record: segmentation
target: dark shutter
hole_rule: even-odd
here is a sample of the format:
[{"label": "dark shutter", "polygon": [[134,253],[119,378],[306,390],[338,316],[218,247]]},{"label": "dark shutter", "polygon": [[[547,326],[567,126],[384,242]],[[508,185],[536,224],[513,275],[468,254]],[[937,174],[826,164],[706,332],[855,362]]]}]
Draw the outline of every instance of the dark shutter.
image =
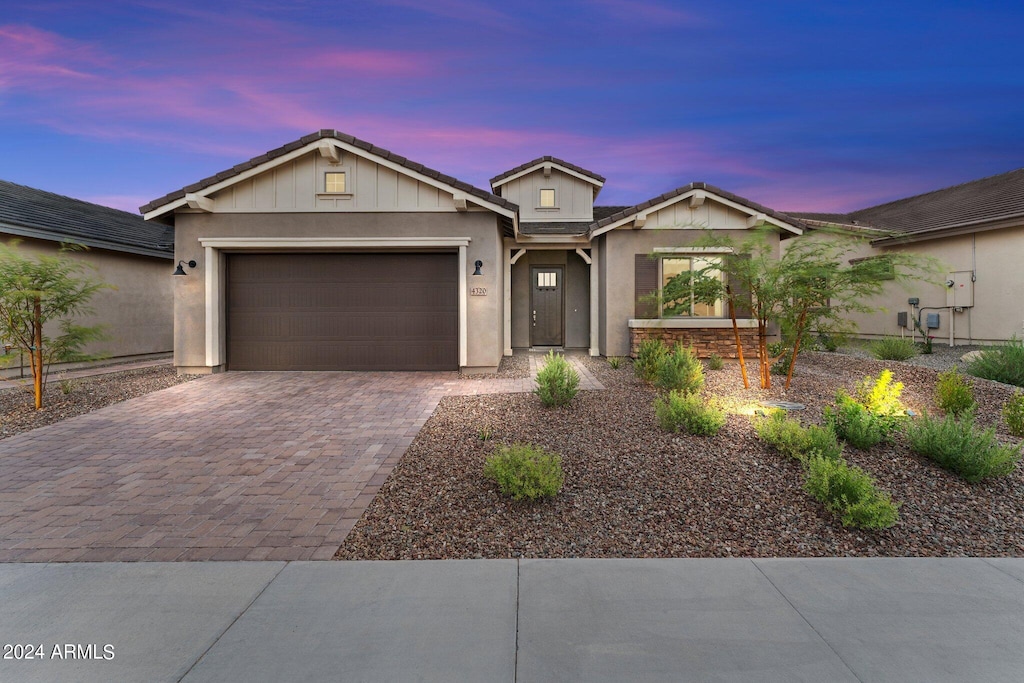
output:
[{"label": "dark shutter", "polygon": [[658,318],[657,296],[658,288],[658,264],[657,259],[651,257],[647,254],[635,254],[635,317],[639,319],[653,319]]},{"label": "dark shutter", "polygon": [[[729,284],[735,297],[736,307],[736,318],[753,318],[751,295],[748,289],[743,283],[738,282],[734,282]],[[737,257],[749,261],[751,257],[749,254],[744,254]]]}]

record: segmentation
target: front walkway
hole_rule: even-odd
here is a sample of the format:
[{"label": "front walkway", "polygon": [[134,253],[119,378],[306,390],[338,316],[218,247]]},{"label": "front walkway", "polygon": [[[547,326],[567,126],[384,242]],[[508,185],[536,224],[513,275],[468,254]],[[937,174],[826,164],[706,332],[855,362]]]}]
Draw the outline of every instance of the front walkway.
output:
[{"label": "front walkway", "polygon": [[[0,680],[35,681],[398,681],[757,681],[896,681],[1019,681],[1024,670],[1024,559],[875,559],[492,560],[379,562],[0,565],[0,620],[9,642],[41,646],[43,657],[0,660]],[[93,648],[96,657],[53,658],[53,646],[69,644]]]}]

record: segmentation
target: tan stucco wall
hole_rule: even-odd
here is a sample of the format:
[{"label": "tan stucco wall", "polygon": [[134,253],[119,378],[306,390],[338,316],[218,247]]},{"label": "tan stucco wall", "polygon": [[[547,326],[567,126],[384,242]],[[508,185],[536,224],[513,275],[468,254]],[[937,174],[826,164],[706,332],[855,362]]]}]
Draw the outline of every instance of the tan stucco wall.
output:
[{"label": "tan stucco wall", "polygon": [[574,251],[558,250],[538,250],[528,250],[511,268],[512,348],[528,348],[531,344],[530,335],[531,317],[530,300],[531,294],[530,267],[540,265],[561,265],[565,267],[564,312],[564,347],[569,348],[590,348],[590,268]]},{"label": "tan stucco wall", "polygon": [[[600,236],[602,261],[599,286],[604,305],[600,324],[601,354],[607,356],[624,356],[630,354],[630,335],[627,321],[635,317],[635,254],[651,254],[656,247],[679,247],[692,246],[708,234],[704,229],[640,229],[620,228]],[[741,229],[727,229],[713,232],[730,237],[738,242],[745,237]],[[773,234],[769,237],[773,251],[778,255],[778,235]]]},{"label": "tan stucco wall", "polygon": [[[89,345],[85,351],[117,357],[171,352],[173,345],[173,265],[172,260],[97,249],[81,252],[70,252],[70,258],[82,261],[93,267],[82,275],[116,286],[116,289],[101,289],[90,301],[95,313],[76,319],[81,325],[103,325],[108,335],[106,340]],[[19,248],[27,253],[56,254],[59,249],[58,243],[19,237]],[[59,333],[56,326],[51,333]],[[5,238],[5,242],[10,242],[12,238]]]},{"label": "tan stucco wall", "polygon": [[[901,334],[901,329],[897,324],[897,312],[912,311],[906,300],[911,297],[919,297],[921,307],[942,308],[925,312],[940,313],[940,327],[930,332],[935,338],[935,343],[949,344],[950,312],[946,305],[947,288],[943,284],[951,271],[975,271],[976,279],[974,286],[974,306],[952,314],[956,344],[991,343],[1008,340],[1013,334],[1024,337],[1024,250],[1024,225],[1014,227],[910,243],[892,247],[872,247],[866,243],[848,258],[877,255],[890,251],[917,254],[934,258],[941,264],[933,281],[910,282],[904,285],[888,283],[883,294],[868,302],[872,307],[883,306],[886,310],[871,313],[850,315],[860,336],[869,337]],[[810,239],[827,239],[823,233],[813,232]]]},{"label": "tan stucco wall", "polygon": [[[299,237],[436,237],[467,238],[471,240],[467,250],[467,288],[482,287],[487,289],[486,296],[467,296],[467,368],[495,368],[502,355],[503,289],[502,285],[501,230],[497,217],[493,213],[472,211],[463,213],[371,213],[179,214],[176,218],[176,254],[178,259],[197,260],[197,268],[187,277],[175,278],[175,321],[174,336],[175,366],[196,369],[205,365],[206,311],[205,282],[206,273],[205,254],[198,238]],[[474,260],[483,260],[482,276],[472,276]]]}]

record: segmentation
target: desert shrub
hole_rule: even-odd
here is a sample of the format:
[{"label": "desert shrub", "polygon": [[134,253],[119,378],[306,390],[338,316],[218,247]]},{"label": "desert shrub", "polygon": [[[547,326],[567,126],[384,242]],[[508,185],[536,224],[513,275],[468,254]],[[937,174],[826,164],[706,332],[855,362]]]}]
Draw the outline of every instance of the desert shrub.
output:
[{"label": "desert shrub", "polygon": [[707,361],[707,365],[709,370],[715,371],[723,369],[724,365],[724,361],[722,357],[716,353],[711,353],[708,357]]},{"label": "desert shrub", "polygon": [[578,391],[579,379],[578,374],[564,357],[549,350],[544,367],[537,373],[535,393],[539,396],[545,406],[562,406],[569,403]]},{"label": "desert shrub", "polygon": [[615,356],[610,356],[612,357],[608,357],[607,361],[609,365],[613,369],[619,369],[623,360],[619,357]]},{"label": "desert shrub", "polygon": [[953,368],[939,374],[935,390],[935,404],[947,414],[960,415],[974,408],[976,404],[971,384],[958,371],[955,365]]},{"label": "desert shrub", "polygon": [[836,352],[841,345],[842,340],[838,335],[822,333],[817,336],[817,343],[818,347],[828,352]]},{"label": "desert shrub", "polygon": [[1012,435],[1019,437],[1024,437],[1024,393],[1019,392],[1015,392],[1014,396],[1010,398],[1004,406],[1002,411],[1005,424]]},{"label": "desert shrub", "polygon": [[820,427],[815,425],[805,428],[796,420],[789,418],[783,410],[776,410],[755,422],[755,429],[758,437],[774,446],[782,454],[801,460],[815,455],[829,459],[837,459],[842,457],[842,447],[831,427]]},{"label": "desert shrub", "polygon": [[829,425],[823,426],[812,425],[806,428],[805,437],[806,441],[805,450],[806,457],[821,457],[831,460],[841,459],[843,454],[843,447],[833,429]]},{"label": "desert shrub", "polygon": [[966,372],[976,377],[992,380],[1021,387],[1024,387],[1024,341],[1014,336],[1006,344],[993,347],[984,350],[966,366]]},{"label": "desert shrub", "polygon": [[726,415],[721,409],[705,402],[698,394],[675,391],[670,391],[666,396],[657,398],[654,403],[656,416],[662,429],[671,432],[681,431],[700,436],[711,436],[716,434],[726,422]]},{"label": "desert shrub", "polygon": [[837,395],[835,407],[825,407],[824,418],[826,423],[838,437],[857,449],[866,450],[887,439],[895,427],[895,423],[889,419],[875,415],[864,406],[845,393],[841,392]]},{"label": "desert shrub", "polygon": [[878,489],[869,475],[859,468],[847,464],[844,460],[816,456],[808,459],[804,488],[811,495],[823,503],[829,510],[838,515],[844,526],[869,529],[882,529],[891,527],[897,521],[899,505],[893,502],[889,494]]},{"label": "desert shrub", "polygon": [[866,409],[874,415],[879,417],[902,418],[906,416],[906,408],[900,399],[904,386],[902,382],[893,382],[893,376],[891,370],[883,369],[877,378],[864,377],[858,384],[855,391],[855,397]]},{"label": "desert shrub", "polygon": [[645,382],[653,382],[663,359],[668,355],[668,350],[661,340],[648,339],[641,341],[634,363],[634,369],[637,376]]},{"label": "desert shrub", "polygon": [[995,427],[985,429],[975,428],[973,413],[969,411],[959,420],[952,413],[941,420],[924,415],[912,422],[907,431],[907,437],[911,447],[915,452],[931,459],[941,466],[958,474],[968,482],[977,482],[984,478],[1002,476],[1010,473],[1021,456],[1021,446],[1002,445],[995,438]]},{"label": "desert shrub", "polygon": [[904,361],[916,356],[918,352],[914,343],[909,339],[892,336],[887,336],[882,339],[874,341],[869,345],[869,352],[876,358],[880,360],[885,360]]},{"label": "desert shrub", "polygon": [[535,500],[539,498],[555,496],[561,488],[564,482],[560,456],[538,447],[527,444],[514,444],[501,447],[485,461],[484,475],[497,483],[502,494],[509,496],[516,500]]},{"label": "desert shrub", "polygon": [[678,391],[686,393],[698,393],[704,385],[703,367],[692,348],[685,347],[680,344],[676,344],[671,352],[665,355],[660,361],[655,375],[654,382],[657,387],[666,391]]}]

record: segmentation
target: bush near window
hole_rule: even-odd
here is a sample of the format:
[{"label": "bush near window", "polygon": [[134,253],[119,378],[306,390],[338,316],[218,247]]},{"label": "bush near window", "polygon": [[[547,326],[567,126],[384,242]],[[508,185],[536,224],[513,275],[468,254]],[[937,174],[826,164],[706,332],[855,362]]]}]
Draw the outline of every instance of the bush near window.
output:
[{"label": "bush near window", "polygon": [[1021,445],[1014,446],[1000,444],[995,437],[995,427],[985,429],[975,428],[973,413],[968,412],[959,421],[952,413],[941,420],[924,415],[912,422],[906,432],[912,451],[931,459],[941,466],[958,474],[968,482],[975,483],[985,478],[1003,476],[1013,471],[1015,464],[1021,457]]},{"label": "bush near window", "polygon": [[497,483],[501,493],[519,501],[555,496],[563,486],[564,476],[561,466],[561,457],[557,454],[548,452],[541,448],[528,444],[514,444],[500,447],[497,452],[487,458],[484,468],[484,475]]},{"label": "bush near window", "polygon": [[663,358],[668,355],[668,350],[661,340],[655,340],[649,339],[641,341],[634,363],[634,369],[637,376],[645,382],[653,382]]},{"label": "bush near window", "polygon": [[935,404],[947,414],[960,415],[974,408],[976,404],[971,383],[965,379],[963,375],[959,373],[957,366],[939,374],[935,390]]},{"label": "bush near window", "polygon": [[1005,344],[983,350],[966,368],[966,372],[976,377],[992,380],[1024,388],[1024,341],[1014,336]]},{"label": "bush near window", "polygon": [[726,415],[721,409],[705,402],[698,394],[675,391],[670,391],[666,396],[655,399],[654,406],[657,418],[662,429],[671,432],[683,431],[690,434],[701,436],[714,436],[726,422]]},{"label": "bush near window", "polygon": [[546,407],[567,405],[578,392],[579,378],[578,374],[564,357],[549,350],[544,367],[538,371],[536,381],[537,387],[534,392],[539,396]]},{"label": "bush near window", "polygon": [[883,360],[905,361],[917,355],[918,351],[916,345],[909,339],[892,336],[887,336],[882,339],[874,341],[869,345],[869,351],[876,359]]},{"label": "bush near window", "polygon": [[883,529],[891,527],[897,521],[899,504],[893,502],[889,494],[878,489],[869,475],[859,468],[847,464],[845,460],[814,456],[807,460],[807,471],[804,489],[839,517],[844,526],[868,529]]},{"label": "bush near window", "polygon": [[686,393],[698,393],[704,385],[703,367],[692,348],[685,347],[680,344],[676,344],[671,352],[661,358],[655,375],[654,382],[656,386],[665,391],[680,391]]},{"label": "bush near window", "polygon": [[1014,396],[1009,399],[1003,408],[1003,417],[1009,431],[1013,435],[1019,437],[1024,437],[1024,393],[1019,392],[1015,392]]}]

